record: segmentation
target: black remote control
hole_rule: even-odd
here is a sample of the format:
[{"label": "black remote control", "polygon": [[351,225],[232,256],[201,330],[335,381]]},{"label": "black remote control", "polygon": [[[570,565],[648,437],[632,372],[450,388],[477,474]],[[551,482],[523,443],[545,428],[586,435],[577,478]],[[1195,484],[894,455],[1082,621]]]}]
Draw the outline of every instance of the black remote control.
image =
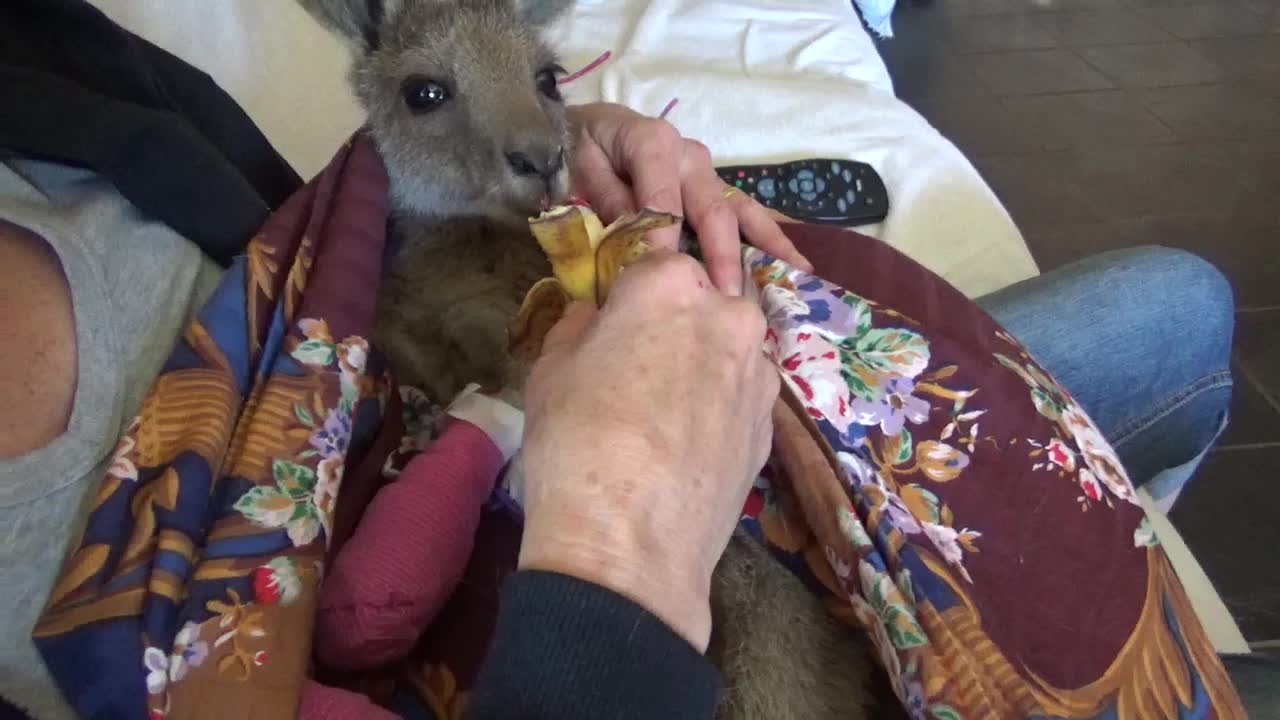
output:
[{"label": "black remote control", "polygon": [[865,163],[842,159],[806,159],[779,164],[718,167],[715,172],[729,185],[740,189],[766,206],[801,221],[818,224],[854,226],[880,222],[886,217],[889,206],[888,195],[883,181],[873,167]]}]

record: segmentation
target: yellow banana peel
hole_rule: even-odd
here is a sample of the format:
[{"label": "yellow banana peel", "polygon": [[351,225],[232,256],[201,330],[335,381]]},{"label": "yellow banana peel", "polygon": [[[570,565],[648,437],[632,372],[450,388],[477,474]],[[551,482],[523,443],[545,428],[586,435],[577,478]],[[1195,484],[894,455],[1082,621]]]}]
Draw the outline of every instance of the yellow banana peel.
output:
[{"label": "yellow banana peel", "polygon": [[621,217],[604,229],[595,251],[595,298],[597,305],[602,305],[618,276],[626,265],[638,259],[651,249],[644,237],[650,231],[679,223],[682,219],[676,216],[647,209],[635,214]]},{"label": "yellow banana peel", "polygon": [[551,209],[530,220],[530,228],[538,243],[550,261],[555,276],[573,300],[595,298],[595,250],[605,234],[605,229],[598,217],[590,209],[576,205],[567,205]]},{"label": "yellow banana peel", "polygon": [[541,353],[543,342],[547,334],[563,315],[572,299],[556,277],[548,277],[540,280],[528,291],[517,314],[508,327],[508,337],[509,351],[516,360],[527,364],[536,359]]},{"label": "yellow banana peel", "polygon": [[589,301],[601,306],[624,267],[644,255],[651,248],[643,237],[650,231],[679,223],[680,217],[647,209],[635,214],[622,217],[605,227],[591,208],[577,205],[568,205],[551,209],[530,220],[532,233],[551,263],[554,276],[541,280],[527,293],[517,314],[509,326],[509,348],[516,359],[531,362],[540,352],[545,335],[561,316],[571,301]]}]

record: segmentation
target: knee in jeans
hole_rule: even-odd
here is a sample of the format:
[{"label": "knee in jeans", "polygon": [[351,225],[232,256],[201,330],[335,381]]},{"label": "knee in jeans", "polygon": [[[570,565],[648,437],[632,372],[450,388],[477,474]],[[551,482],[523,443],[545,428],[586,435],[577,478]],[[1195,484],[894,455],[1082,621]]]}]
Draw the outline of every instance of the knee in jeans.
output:
[{"label": "knee in jeans", "polygon": [[1230,283],[1222,272],[1214,265],[1200,256],[1184,250],[1162,246],[1143,246],[1119,251],[1120,261],[1134,271],[1146,276],[1158,287],[1166,289],[1170,298],[1177,302],[1167,309],[1170,324],[1184,325],[1188,330],[1220,344],[1224,352],[1229,353],[1234,324],[1234,293]]}]

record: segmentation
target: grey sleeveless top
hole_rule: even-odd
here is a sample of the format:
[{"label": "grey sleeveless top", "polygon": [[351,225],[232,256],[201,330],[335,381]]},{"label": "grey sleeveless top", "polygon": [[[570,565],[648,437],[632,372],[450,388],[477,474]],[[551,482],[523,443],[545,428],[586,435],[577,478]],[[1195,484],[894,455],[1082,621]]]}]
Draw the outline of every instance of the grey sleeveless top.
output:
[{"label": "grey sleeveless top", "polygon": [[47,445],[17,458],[0,459],[0,647],[0,694],[41,720],[74,717],[44,668],[29,635],[58,573],[64,553],[81,531],[87,508],[116,443],[141,403],[185,324],[217,284],[221,269],[181,235],[141,214],[107,182],[87,170],[0,156],[0,218],[42,238],[58,256],[72,294],[78,357],[78,382],[68,430]]}]

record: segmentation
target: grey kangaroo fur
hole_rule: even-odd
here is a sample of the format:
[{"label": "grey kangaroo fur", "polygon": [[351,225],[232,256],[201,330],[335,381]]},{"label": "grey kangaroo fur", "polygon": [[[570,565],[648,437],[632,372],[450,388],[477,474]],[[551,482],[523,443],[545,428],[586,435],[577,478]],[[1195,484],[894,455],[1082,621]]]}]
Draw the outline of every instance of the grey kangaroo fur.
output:
[{"label": "grey kangaroo fur", "polygon": [[[349,79],[368,114],[368,127],[391,175],[392,235],[401,245],[380,298],[375,337],[403,381],[424,387],[436,401],[447,401],[469,381],[492,387],[520,388],[526,369],[514,366],[506,350],[506,328],[528,288],[551,270],[526,225],[546,202],[560,202],[569,195],[567,163],[571,134],[564,104],[547,75],[558,71],[553,53],[540,38],[541,30],[570,6],[572,0],[298,0],[311,14],[351,43],[354,60]],[[726,691],[719,717],[735,720],[865,718],[870,667],[865,644],[826,611],[819,600],[757,543],[738,532],[716,569],[712,590],[713,634],[711,656],[724,676]]]}]

